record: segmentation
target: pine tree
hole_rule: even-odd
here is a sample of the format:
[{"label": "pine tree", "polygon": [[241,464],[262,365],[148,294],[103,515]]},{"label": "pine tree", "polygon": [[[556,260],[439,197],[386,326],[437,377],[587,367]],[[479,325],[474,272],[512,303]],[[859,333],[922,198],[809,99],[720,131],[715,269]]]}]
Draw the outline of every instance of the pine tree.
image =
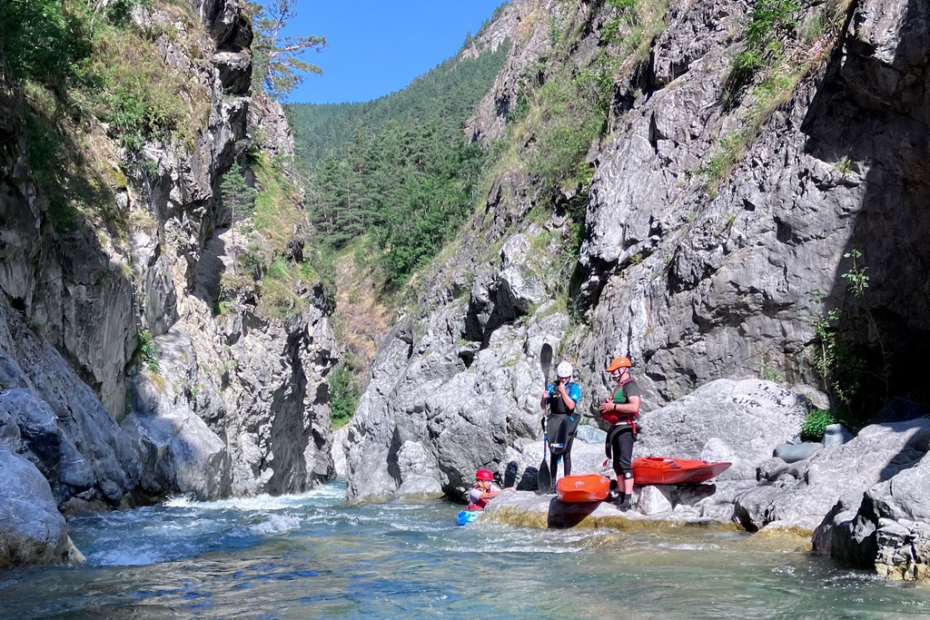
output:
[{"label": "pine tree", "polygon": [[323,71],[319,67],[300,58],[308,50],[321,50],[328,44],[324,36],[284,36],[283,31],[289,22],[295,18],[297,0],[272,0],[267,6],[255,3],[249,4],[253,14],[253,25],[255,37],[251,47],[253,54],[253,87],[260,87],[276,98],[284,99],[303,81],[307,73],[319,74]]}]

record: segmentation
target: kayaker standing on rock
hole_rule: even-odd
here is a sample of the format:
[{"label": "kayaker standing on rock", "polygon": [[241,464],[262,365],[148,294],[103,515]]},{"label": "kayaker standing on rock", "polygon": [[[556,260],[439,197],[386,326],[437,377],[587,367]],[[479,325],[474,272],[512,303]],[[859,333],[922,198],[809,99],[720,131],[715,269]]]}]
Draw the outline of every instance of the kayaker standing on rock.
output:
[{"label": "kayaker standing on rock", "polygon": [[541,400],[541,406],[544,410],[548,408],[549,415],[545,422],[550,451],[549,467],[551,479],[551,492],[555,489],[559,459],[564,460],[564,476],[571,475],[571,448],[580,420],[580,414],[576,413],[576,406],[582,395],[580,387],[572,381],[573,368],[569,362],[563,361],[556,368],[557,380],[548,386]]},{"label": "kayaker standing on rock", "polygon": [[602,418],[611,424],[607,437],[605,448],[607,457],[613,459],[613,469],[616,475],[620,492],[618,507],[622,512],[631,509],[634,483],[632,468],[632,452],[637,430],[635,420],[640,411],[642,391],[628,370],[632,367],[632,363],[626,356],[613,358],[605,370],[617,384],[617,388],[609,398],[598,407]]}]

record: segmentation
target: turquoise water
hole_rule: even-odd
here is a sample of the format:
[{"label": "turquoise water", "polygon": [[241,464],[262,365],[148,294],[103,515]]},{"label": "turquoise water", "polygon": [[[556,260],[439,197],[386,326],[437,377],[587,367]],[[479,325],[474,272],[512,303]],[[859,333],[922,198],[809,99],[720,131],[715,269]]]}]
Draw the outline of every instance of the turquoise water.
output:
[{"label": "turquoise water", "polygon": [[359,506],[345,505],[341,484],[331,484],[305,495],[196,503],[177,499],[163,506],[73,519],[72,537],[89,561],[78,569],[34,569],[0,573],[0,616],[2,620],[65,618],[70,619],[256,618],[277,619],[393,618],[667,619],[873,619],[930,618],[930,587],[882,581],[871,575],[839,568],[829,561],[799,552],[774,551],[748,535],[698,530],[663,536],[587,530],[541,531],[477,522],[462,528],[453,525],[459,506],[438,500]]}]

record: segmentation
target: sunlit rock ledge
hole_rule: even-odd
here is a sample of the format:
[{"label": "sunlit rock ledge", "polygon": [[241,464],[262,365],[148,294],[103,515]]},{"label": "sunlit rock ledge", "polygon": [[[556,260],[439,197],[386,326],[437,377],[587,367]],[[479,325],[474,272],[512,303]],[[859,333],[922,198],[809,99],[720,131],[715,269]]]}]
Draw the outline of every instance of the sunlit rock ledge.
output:
[{"label": "sunlit rock ledge", "polygon": [[[609,528],[623,530],[650,529],[654,530],[677,529],[684,527],[717,527],[735,530],[741,529],[738,524],[702,515],[693,509],[669,511],[657,514],[646,514],[635,508],[623,513],[612,502],[567,503],[560,501],[556,495],[537,495],[531,492],[503,493],[493,500],[486,509],[482,519],[518,526],[546,529],[591,528]],[[638,502],[644,497],[640,491]]]},{"label": "sunlit rock ledge", "polygon": [[[630,532],[643,531],[658,533],[686,530],[714,529],[738,532],[745,530],[736,522],[701,514],[700,509],[681,504],[674,509],[656,514],[646,514],[638,508],[625,512],[619,511],[615,504],[609,502],[563,503],[555,495],[539,495],[529,492],[503,493],[491,502],[478,521],[500,523],[514,526],[544,529],[565,529],[572,528],[605,529]],[[798,552],[811,551],[811,532],[800,529],[772,527],[747,536],[753,543],[762,545],[765,549]],[[657,491],[656,487],[637,487],[635,495],[639,506],[650,501],[649,496]],[[687,487],[711,487],[715,485],[675,485],[662,489],[667,492],[674,488],[681,490]]]}]

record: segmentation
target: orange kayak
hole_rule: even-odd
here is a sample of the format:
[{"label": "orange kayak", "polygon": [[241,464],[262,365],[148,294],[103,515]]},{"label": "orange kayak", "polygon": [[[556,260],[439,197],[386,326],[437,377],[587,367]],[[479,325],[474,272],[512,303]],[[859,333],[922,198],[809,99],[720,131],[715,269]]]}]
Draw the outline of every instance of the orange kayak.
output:
[{"label": "orange kayak", "polygon": [[562,502],[591,502],[604,500],[608,496],[610,488],[610,479],[600,474],[568,475],[558,480],[556,487],[557,495]]},{"label": "orange kayak", "polygon": [[696,483],[704,482],[713,478],[726,470],[731,466],[731,462],[710,462],[693,459],[681,459],[666,457],[641,457],[633,460],[632,465],[635,484],[642,485]]}]

